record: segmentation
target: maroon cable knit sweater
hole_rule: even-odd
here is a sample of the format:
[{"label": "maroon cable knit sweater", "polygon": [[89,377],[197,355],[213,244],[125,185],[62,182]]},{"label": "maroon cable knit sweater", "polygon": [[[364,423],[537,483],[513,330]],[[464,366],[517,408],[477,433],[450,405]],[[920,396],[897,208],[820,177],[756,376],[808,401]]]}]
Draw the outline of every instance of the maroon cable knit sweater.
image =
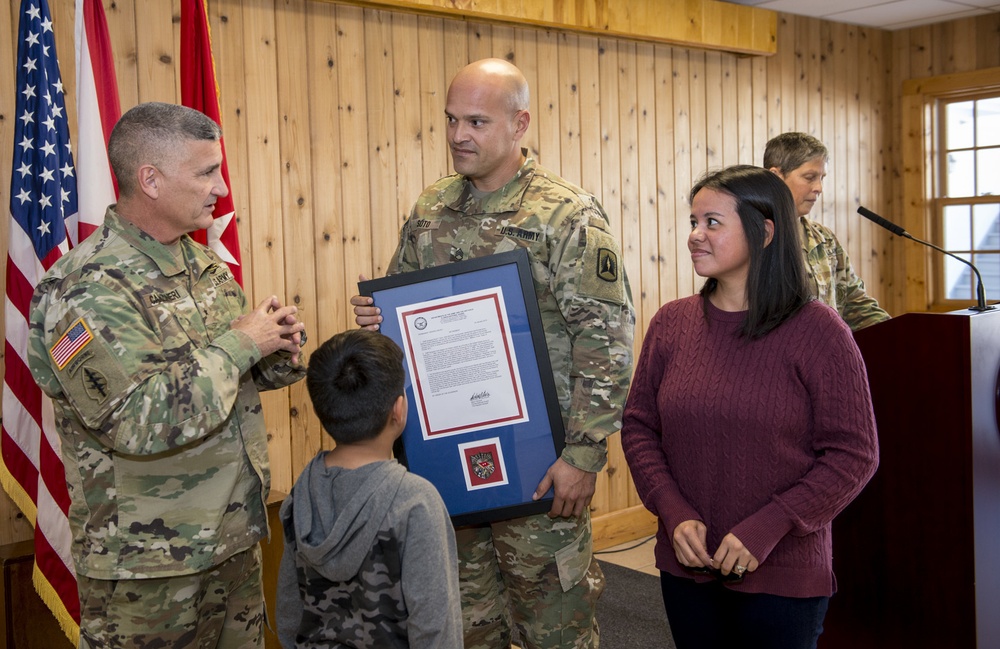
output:
[{"label": "maroon cable knit sweater", "polygon": [[731,531],[760,562],[759,569],[731,588],[739,591],[797,597],[830,596],[837,589],[832,569],[831,520],[857,495],[876,469],[878,452],[874,419],[864,364],[847,325],[826,305],[813,301],[761,339],[749,341],[738,336],[745,312],[724,312],[709,304],[707,321],[698,295],[668,303],[653,317],[645,338],[625,409],[621,442],[642,503],[660,519],[655,555],[657,568],[676,576],[693,577],[678,564],[671,542],[674,527],[686,520],[697,519],[706,523],[708,553],[713,555],[724,536]]}]

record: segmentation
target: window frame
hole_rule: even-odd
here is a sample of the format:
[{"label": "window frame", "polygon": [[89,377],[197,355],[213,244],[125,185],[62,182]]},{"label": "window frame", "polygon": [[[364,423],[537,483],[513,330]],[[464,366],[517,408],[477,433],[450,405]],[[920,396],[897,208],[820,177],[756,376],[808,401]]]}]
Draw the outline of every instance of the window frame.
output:
[{"label": "window frame", "polygon": [[[904,81],[902,97],[902,143],[903,227],[913,236],[936,244],[943,243],[943,208],[949,204],[967,205],[997,202],[997,196],[988,196],[954,199],[941,196],[944,182],[944,104],[963,100],[989,98],[1000,94],[1000,67]],[[911,242],[905,246],[903,264],[905,271],[904,307],[906,311],[947,311],[969,307],[970,300],[945,298],[943,254]]]}]

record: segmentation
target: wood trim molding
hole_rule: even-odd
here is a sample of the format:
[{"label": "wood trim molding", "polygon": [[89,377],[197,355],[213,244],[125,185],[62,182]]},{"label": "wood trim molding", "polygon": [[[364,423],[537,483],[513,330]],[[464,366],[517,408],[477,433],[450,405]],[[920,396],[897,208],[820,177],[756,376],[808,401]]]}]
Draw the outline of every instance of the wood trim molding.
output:
[{"label": "wood trim molding", "polygon": [[593,518],[592,522],[594,551],[600,550],[656,533],[657,529],[657,518],[643,506],[638,505]]},{"label": "wood trim molding", "polygon": [[724,3],[713,0],[683,0],[668,2],[661,0],[323,0],[325,1],[456,18],[480,19],[518,25],[532,25],[600,36],[610,36],[750,55],[771,55],[777,52],[777,12],[750,6]]}]

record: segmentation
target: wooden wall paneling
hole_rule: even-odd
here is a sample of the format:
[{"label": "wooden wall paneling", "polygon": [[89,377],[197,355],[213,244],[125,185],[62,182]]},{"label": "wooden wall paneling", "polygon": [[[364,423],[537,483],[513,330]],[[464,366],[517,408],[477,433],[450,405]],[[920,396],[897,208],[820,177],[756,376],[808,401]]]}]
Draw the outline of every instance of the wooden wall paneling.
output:
[{"label": "wooden wall paneling", "polygon": [[179,102],[177,74],[179,63],[175,58],[172,2],[135,2],[135,29],[137,34],[142,33],[142,38],[136,38],[136,51],[138,87],[138,97],[140,102],[154,101]]},{"label": "wooden wall paneling", "polygon": [[[658,146],[656,128],[656,116],[657,112],[656,95],[658,85],[656,53],[655,46],[648,43],[639,43],[636,47],[636,101],[637,181],[637,240],[633,266],[639,274],[635,279],[630,277],[633,300],[641,317],[637,318],[632,356],[637,360],[649,321],[659,308],[659,220],[657,216],[658,185],[657,180],[657,160]],[[641,505],[627,464],[623,463],[620,470],[628,481],[625,490],[626,500],[621,506],[632,507]]]},{"label": "wooden wall paneling", "polygon": [[[619,132],[620,186],[619,192],[621,205],[618,228],[613,228],[620,232],[622,252],[619,272],[628,272],[630,281],[641,283],[643,276],[643,266],[641,253],[639,163],[640,159],[638,89],[638,84],[648,85],[647,78],[640,79],[635,42],[619,41],[617,49],[617,93],[620,105],[616,111]],[[625,509],[629,506],[630,492],[634,491],[622,448],[620,434],[609,439],[609,512]],[[640,323],[646,318],[641,300],[633,293],[633,300]],[[636,336],[645,330],[637,322]],[[640,287],[632,283],[633,291]]]},{"label": "wooden wall paneling", "polygon": [[673,250],[666,251],[672,258],[676,286],[674,290],[678,298],[694,293],[696,279],[687,246],[687,241],[690,210],[688,195],[693,184],[692,137],[692,122],[691,117],[692,105],[689,60],[691,51],[674,48],[673,53],[673,86],[672,90],[673,108],[673,147],[674,191],[672,205],[669,212],[676,224],[677,233],[673,240],[674,246]]},{"label": "wooden wall paneling", "polygon": [[[278,129],[280,121],[276,95],[277,81],[277,63],[274,1],[243,5],[246,101],[249,194],[253,207],[249,215],[252,244],[252,267],[256,304],[270,295],[276,295],[283,304],[288,302],[284,281],[286,268],[283,245],[284,235],[278,215],[282,215],[280,136]],[[286,388],[261,394],[271,460],[271,479],[273,488],[287,492],[292,486],[288,397]]]},{"label": "wooden wall paneling", "polygon": [[[790,74],[787,70],[782,70],[783,58],[777,55],[766,58],[765,65],[766,97],[767,101],[765,114],[767,131],[763,141],[766,141],[781,133],[785,130],[782,123],[783,83],[782,84],[783,72]],[[780,52],[785,46],[783,32],[779,32],[778,48]],[[763,155],[761,150],[757,156]],[[779,25],[781,19],[779,14]]]},{"label": "wooden wall paneling", "polygon": [[[899,30],[891,37],[891,93],[894,111],[899,112],[900,116],[891,118],[891,139],[899,144],[892,156],[892,180],[889,184],[891,195],[891,218],[907,227],[904,215],[906,208],[903,201],[903,190],[905,182],[904,153],[906,145],[902,126],[905,119],[902,114],[905,109],[902,100],[902,88],[903,80],[909,78],[909,63],[908,59],[909,41],[909,30]],[[893,292],[895,303],[899,308],[899,312],[905,312],[908,302],[907,298],[908,282],[905,253],[895,255],[891,269],[891,276],[897,278]],[[889,245],[900,246],[899,238],[889,236]]]},{"label": "wooden wall paneling", "polygon": [[[119,2],[115,0],[103,0],[110,41],[112,45],[114,64],[119,93],[120,106],[123,112],[139,103],[138,92],[137,39],[135,17],[135,7],[133,3]],[[213,45],[218,58],[217,36],[218,32],[217,26],[212,22]],[[213,7],[208,7],[211,16]]]},{"label": "wooden wall paneling", "polygon": [[[827,148],[831,158],[827,172],[831,174],[838,163],[832,157],[836,140],[836,122],[838,113],[836,71],[841,65],[842,54],[837,50],[836,36],[833,29],[834,24],[828,21],[823,21],[820,30],[821,53],[820,62],[820,86],[821,116],[816,137],[822,141]],[[823,217],[831,218],[835,212],[837,193],[833,184],[833,176],[829,174],[824,182],[824,190],[820,197],[819,203],[814,207],[812,216],[819,220]]]},{"label": "wooden wall paneling", "polygon": [[[315,254],[313,266],[318,286],[315,309],[317,314],[317,345],[343,329],[356,326],[345,295],[353,288],[355,293],[357,276],[366,269],[347,266],[342,252],[344,239],[344,197],[341,158],[340,109],[342,100],[339,88],[340,71],[351,74],[350,67],[345,67],[337,51],[336,5],[312,2],[306,6],[309,13],[305,36],[309,44],[305,68],[311,93],[310,132],[312,140],[311,157]],[[332,447],[332,440],[326,435],[321,435],[323,448]]]},{"label": "wooden wall paneling", "polygon": [[735,58],[732,64],[732,73],[735,92],[735,111],[736,119],[730,126],[734,131],[736,162],[740,164],[761,164],[756,161],[757,155],[757,150],[754,139],[754,122],[755,114],[754,95],[755,91],[753,73],[754,75],[753,59],[747,57]]},{"label": "wooden wall paneling", "polygon": [[598,42],[598,52],[599,122],[594,125],[599,128],[600,138],[601,167],[597,170],[601,178],[589,190],[598,194],[611,223],[611,231],[622,242],[622,223],[625,211],[623,189],[626,179],[624,172],[621,148],[623,143],[620,121],[630,105],[628,99],[623,101],[620,92],[619,41],[601,38]]},{"label": "wooden wall paneling", "polygon": [[252,304],[256,305],[252,268],[251,196],[249,186],[249,161],[247,140],[246,107],[246,87],[243,81],[245,60],[243,36],[243,14],[242,3],[237,0],[209,3],[208,9],[217,79],[220,89],[220,108],[223,136],[230,175],[230,187],[236,215],[245,293]]},{"label": "wooden wall paneling", "polygon": [[[512,26],[504,24],[494,24],[490,26],[491,37],[490,42],[490,52],[489,56],[505,60],[516,65],[520,68],[521,64],[516,52],[514,29]],[[529,65],[528,70],[527,74],[533,74]]]},{"label": "wooden wall paneling", "polygon": [[[470,29],[465,21],[453,20],[445,20],[443,24],[444,38],[444,65],[445,89],[460,68],[471,62],[469,48]],[[442,110],[445,103],[442,99]]]},{"label": "wooden wall paneling", "polygon": [[876,254],[873,246],[875,225],[857,215],[857,205],[864,205],[876,210],[872,188],[876,181],[875,171],[873,163],[873,137],[872,112],[873,90],[872,85],[873,67],[878,64],[868,30],[860,27],[857,31],[859,44],[858,67],[859,130],[857,142],[858,160],[858,202],[850,212],[857,229],[854,248],[858,252],[850,257],[857,273],[866,283],[866,291],[878,299],[879,295],[878,274],[874,262]]},{"label": "wooden wall paneling", "polygon": [[[364,60],[368,132],[353,136],[366,138],[368,174],[371,182],[367,189],[370,203],[371,239],[371,278],[385,276],[385,267],[398,243],[403,209],[399,204],[401,194],[420,191],[422,183],[422,129],[420,121],[421,103],[419,96],[419,82],[416,16],[398,16],[386,11],[365,9],[363,27],[366,52]],[[405,52],[412,64],[401,63],[405,70],[396,70],[396,57]],[[397,103],[404,97],[410,111],[401,115]],[[401,139],[406,152],[401,152],[399,146]],[[354,191],[365,191],[359,187]]]},{"label": "wooden wall paneling", "polygon": [[557,45],[559,93],[559,101],[558,126],[553,126],[559,134],[560,152],[558,171],[561,176],[569,181],[579,185],[582,177],[581,112],[580,90],[582,83],[580,75],[579,44],[579,37],[574,34],[559,33],[555,36]]},{"label": "wooden wall paneling", "polygon": [[468,34],[468,63],[493,56],[492,41],[492,25],[488,23],[469,21],[466,23]]},{"label": "wooden wall paneling", "polygon": [[[708,140],[708,85],[706,77],[708,68],[707,57],[708,52],[698,51],[690,51],[689,56],[689,90],[690,112],[689,116],[690,136],[691,168],[691,184],[685,189],[686,193],[709,169]],[[696,278],[695,283],[699,288],[702,282]]]},{"label": "wooden wall paneling", "polygon": [[543,88],[538,80],[540,74],[536,34],[542,33],[535,29],[520,28],[514,31],[514,40],[512,52],[513,58],[511,62],[521,69],[528,83],[530,100],[529,105],[529,113],[530,117],[528,129],[521,141],[521,146],[528,149],[530,155],[534,156],[541,164],[545,164],[540,157],[541,148],[538,117],[542,104],[548,102],[548,96],[553,92],[557,92],[559,88],[550,86]]},{"label": "wooden wall paneling", "polygon": [[[810,87],[810,81],[808,68],[811,45],[807,28],[810,20],[807,16],[789,16],[788,20],[793,27],[794,39],[794,49],[795,83],[799,84],[801,89]],[[794,121],[797,130],[808,133],[813,134],[812,125],[809,119],[809,99],[807,95],[796,99],[794,111]]]},{"label": "wooden wall paneling", "polygon": [[[428,66],[420,64],[424,60],[417,16],[379,11],[378,18],[385,25],[381,30],[368,29],[369,36],[379,39],[374,42],[366,41],[370,113],[373,120],[385,120],[394,133],[379,134],[378,146],[385,146],[384,151],[377,148],[368,155],[378,154],[384,158],[378,173],[372,172],[372,231],[373,241],[372,260],[374,277],[385,276],[387,264],[398,245],[400,228],[411,207],[425,186],[437,178],[424,182],[424,134],[433,123],[431,118],[424,121],[421,79]],[[434,116],[437,128],[443,128],[445,123],[443,110]],[[382,204],[379,195],[393,195],[391,204]],[[373,56],[373,52],[388,52],[389,58]],[[366,22],[370,22],[377,14],[368,12]],[[370,124],[368,128],[379,128]]]},{"label": "wooden wall paneling", "polygon": [[848,146],[847,135],[848,94],[854,91],[847,81],[849,55],[847,49],[849,26],[839,23],[833,27],[836,44],[836,60],[834,66],[835,107],[834,132],[832,141],[825,142],[830,154],[829,173],[824,189],[834,193],[833,212],[823,214],[822,222],[839,234],[838,239],[842,236],[846,239],[847,233],[844,227],[848,208],[847,191],[848,160],[847,155]]},{"label": "wooden wall paneling", "polygon": [[635,260],[629,275],[633,299],[637,312],[634,351],[636,359],[650,319],[660,306],[659,221],[657,217],[658,183],[658,155],[661,151],[657,140],[656,121],[657,110],[656,95],[660,80],[657,75],[656,51],[652,44],[639,43],[636,48],[636,103],[637,179],[637,234]]},{"label": "wooden wall paneling", "polygon": [[724,144],[725,140],[724,127],[722,120],[723,108],[723,88],[721,56],[719,52],[704,52],[704,110],[705,128],[703,134],[704,142],[705,170],[718,170],[725,166]]},{"label": "wooden wall paneling", "polygon": [[534,99],[532,116],[537,128],[538,135],[539,163],[561,176],[562,161],[561,132],[562,125],[560,121],[562,83],[559,72],[559,36],[555,31],[537,31],[536,48],[537,76],[536,87],[532,89]]},{"label": "wooden wall paneling", "polygon": [[[302,63],[308,59],[308,41],[303,36],[307,29],[306,0],[278,0],[275,13],[275,36],[278,86],[276,93],[280,118],[278,130],[279,144],[282,217],[280,221],[285,263],[285,294],[283,301],[298,308],[297,317],[314,337],[312,345],[305,348],[305,356],[323,342],[318,334],[317,289],[313,260],[315,256],[313,208],[316,193],[312,184],[309,87],[307,75],[303,74]],[[288,387],[288,406],[289,438],[281,453],[272,453],[271,464],[286,463],[293,481],[322,445],[322,429],[313,414],[305,380]]]},{"label": "wooden wall paneling", "polygon": [[795,16],[788,14],[779,14],[777,27],[778,51],[773,58],[780,61],[782,72],[780,79],[780,106],[779,125],[774,135],[793,130],[797,130],[796,119],[797,94],[801,85],[796,73],[795,40]]},{"label": "wooden wall paneling", "polygon": [[908,29],[909,47],[907,55],[909,59],[909,79],[934,75],[933,52],[933,39],[930,25]]},{"label": "wooden wall paneling", "polygon": [[[872,81],[874,117],[872,121],[873,132],[872,136],[875,177],[872,189],[873,203],[879,205],[884,214],[893,214],[893,202],[892,187],[897,184],[893,174],[895,150],[891,125],[893,118],[893,84],[886,81],[892,79],[891,65],[892,57],[892,34],[872,29],[873,51],[878,60],[873,67]],[[878,293],[880,304],[892,315],[902,314],[896,296],[893,267],[895,257],[890,234],[876,228],[873,246],[875,253],[872,261],[879,285]]]},{"label": "wooden wall paneling", "polygon": [[821,78],[821,62],[822,42],[820,34],[820,28],[822,21],[815,19],[808,19],[802,26],[807,35],[802,41],[804,50],[803,55],[805,63],[804,67],[803,90],[807,96],[805,116],[805,123],[807,132],[817,137],[821,134],[823,102]]},{"label": "wooden wall paneling", "polygon": [[[338,121],[340,129],[343,215],[343,255],[348,284],[343,294],[350,321],[354,319],[347,300],[358,291],[353,281],[359,272],[372,278],[372,217],[369,190],[371,179],[369,172],[367,139],[363,134],[368,134],[368,109],[365,78],[354,71],[365,69],[365,57],[364,9],[341,4],[337,11],[336,34],[336,51],[343,73],[339,75],[340,112]],[[397,156],[400,150],[397,137]]]},{"label": "wooden wall paneling", "polygon": [[741,120],[741,129],[748,120],[747,128],[752,128],[752,138],[753,145],[750,157],[745,160],[751,164],[761,165],[766,144],[770,137],[768,126],[768,115],[771,98],[768,93],[771,86],[768,68],[768,60],[762,57],[756,57],[750,60],[752,91],[752,113],[749,119],[745,116]]},{"label": "wooden wall paneling", "polygon": [[858,257],[858,240],[860,229],[860,218],[856,211],[860,201],[859,194],[861,162],[860,158],[861,152],[858,146],[860,138],[860,116],[859,87],[860,83],[859,28],[855,26],[848,26],[848,53],[846,61],[847,73],[846,82],[847,128],[845,146],[846,159],[839,167],[838,174],[846,174],[847,186],[844,209],[838,211],[837,217],[838,237],[851,257]]},{"label": "wooden wall paneling", "polygon": [[[444,114],[445,100],[449,79],[445,73],[445,33],[442,19],[424,16],[419,16],[418,21],[418,44],[421,61],[426,63],[420,67],[419,81],[421,134],[423,173],[423,187],[428,186],[447,173],[450,156],[447,137],[447,126]],[[398,211],[400,227],[417,195],[410,196],[398,195]]]},{"label": "wooden wall paneling", "polygon": [[[683,219],[684,213],[677,211],[682,190],[676,189],[676,146],[674,92],[674,62],[675,52],[672,47],[657,45],[654,49],[655,71],[655,102],[654,125],[655,129],[656,211],[656,251],[654,257],[658,276],[658,297],[653,297],[658,307],[678,297],[677,267],[683,261],[677,259],[678,238],[686,235],[687,220]],[[656,312],[646,311],[649,316]]]},{"label": "wooden wall paneling", "polygon": [[726,133],[726,127],[723,122],[724,85],[722,67],[722,55],[718,52],[704,52],[705,67],[704,71],[705,91],[704,104],[705,126],[704,137],[705,145],[705,169],[717,170],[726,166],[725,147]]},{"label": "wooden wall paneling", "polygon": [[740,156],[740,133],[739,124],[740,92],[737,86],[736,57],[728,54],[721,54],[719,60],[719,68],[721,80],[721,117],[720,121],[722,141],[722,148],[720,158],[722,166],[730,166],[738,163]]},{"label": "wooden wall paneling", "polygon": [[580,176],[570,180],[605,201],[602,190],[602,135],[601,112],[599,45],[596,37],[580,36],[578,47],[579,64],[580,136],[581,163]]},{"label": "wooden wall paneling", "polygon": [[967,19],[973,26],[968,28],[970,33],[975,32],[976,48],[976,68],[1000,67],[1000,49],[997,45],[1000,40],[1000,14],[995,13],[990,15]]}]

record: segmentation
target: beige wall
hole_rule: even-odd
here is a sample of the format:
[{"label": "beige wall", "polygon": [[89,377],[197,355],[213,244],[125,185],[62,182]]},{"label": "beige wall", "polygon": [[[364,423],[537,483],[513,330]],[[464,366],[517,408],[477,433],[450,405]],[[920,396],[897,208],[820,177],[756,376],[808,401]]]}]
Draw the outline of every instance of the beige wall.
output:
[{"label": "beige wall", "polygon": [[[488,55],[508,58],[523,69],[532,87],[532,122],[525,143],[540,162],[600,196],[621,239],[642,330],[657,308],[666,301],[692,293],[698,285],[685,248],[688,214],[684,195],[704,170],[736,163],[759,163],[766,139],[785,130],[802,130],[820,137],[831,150],[831,171],[816,218],[835,228],[870,290],[894,314],[902,292],[894,270],[899,243],[853,214],[858,204],[893,215],[899,134],[894,110],[901,80],[945,68],[997,66],[997,19],[979,19],[893,33],[779,14],[777,55],[752,57],[623,40],[372,10],[350,5],[300,0],[221,0],[208,2],[248,294],[256,301],[274,292],[299,306],[316,343],[352,324],[347,303],[359,274],[381,276],[409,208],[422,187],[449,171],[443,114],[445,84],[462,64]],[[148,100],[178,101],[179,2],[105,1],[123,108]],[[275,489],[288,490],[298,471],[324,442],[302,384],[265,397]],[[0,199],[7,206],[14,121],[13,48],[17,2],[0,11]],[[639,505],[616,438],[594,502],[595,517]],[[73,0],[50,0],[71,119],[74,115]],[[4,495],[0,500],[0,543],[29,537],[30,529]],[[1,219],[0,246],[6,245],[7,219]]]}]

